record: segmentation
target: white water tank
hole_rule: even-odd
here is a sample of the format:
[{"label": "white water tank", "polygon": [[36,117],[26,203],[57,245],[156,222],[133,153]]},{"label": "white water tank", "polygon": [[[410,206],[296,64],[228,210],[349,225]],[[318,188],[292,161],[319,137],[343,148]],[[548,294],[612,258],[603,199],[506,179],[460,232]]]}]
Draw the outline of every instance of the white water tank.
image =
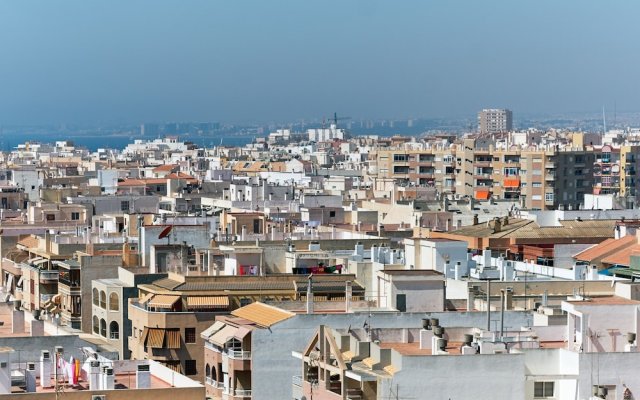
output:
[{"label": "white water tank", "polygon": [[28,362],[27,364],[27,368],[25,373],[26,391],[29,393],[35,393],[36,391],[36,366],[35,362]]},{"label": "white water tank", "polygon": [[150,388],[151,384],[151,379],[150,368],[149,364],[138,364],[136,372],[136,388],[141,389],[145,389]]},{"label": "white water tank", "polygon": [[51,354],[48,350],[42,350],[40,358],[40,386],[43,388],[49,388],[53,386],[51,380],[52,370],[52,366],[53,368]]},{"label": "white water tank", "polygon": [[89,389],[92,391],[101,389],[101,384],[102,384],[101,380],[100,365],[99,361],[90,361],[89,376],[88,378],[89,382]]}]

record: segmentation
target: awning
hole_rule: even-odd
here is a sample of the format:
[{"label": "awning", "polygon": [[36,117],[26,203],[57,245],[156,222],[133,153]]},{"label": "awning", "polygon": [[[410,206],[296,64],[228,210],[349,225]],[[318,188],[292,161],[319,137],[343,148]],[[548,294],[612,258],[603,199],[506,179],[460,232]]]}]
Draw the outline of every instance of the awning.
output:
[{"label": "awning", "polygon": [[228,325],[224,325],[226,326],[212,336],[209,340],[213,343],[221,347],[223,347],[227,341],[233,338],[236,333],[237,328]]},{"label": "awning", "polygon": [[186,301],[188,308],[227,308],[229,305],[229,301],[228,296],[200,296],[196,297],[188,297]]},{"label": "awning", "polygon": [[475,198],[479,200],[488,200],[490,197],[490,193],[488,189],[486,190],[476,190],[475,193]]},{"label": "awning", "polygon": [[233,337],[241,341],[243,340],[245,336],[251,332],[251,330],[245,327],[239,327]]},{"label": "awning", "polygon": [[219,321],[216,321],[213,325],[201,332],[201,336],[207,338],[211,337],[211,336],[217,332],[225,326],[226,326],[223,322]]},{"label": "awning", "polygon": [[142,334],[141,332],[140,343],[142,343],[146,348],[146,343],[149,332],[149,328],[145,327],[144,328]]},{"label": "awning", "polygon": [[180,332],[181,331],[173,329],[175,330],[166,330],[166,348],[173,349],[179,349],[181,341],[180,336]]},{"label": "awning", "polygon": [[149,328],[148,336],[147,341],[147,346],[154,348],[163,348],[164,344],[165,333],[165,329],[157,328]]},{"label": "awning", "polygon": [[33,264],[44,259],[45,258],[39,257],[36,257],[29,259],[25,262],[28,264]]},{"label": "awning", "polygon": [[47,263],[49,260],[45,258],[42,258],[33,262],[34,265],[41,265]]},{"label": "awning", "polygon": [[516,178],[505,178],[503,183],[504,187],[519,187],[520,185],[520,179]]},{"label": "awning", "polygon": [[149,301],[148,305],[149,307],[164,308],[171,308],[180,298],[180,296],[174,295],[155,295],[153,299]]},{"label": "awning", "polygon": [[148,293],[138,299],[138,302],[141,304],[143,304],[147,302],[152,298],[154,297],[154,294],[152,293]]}]

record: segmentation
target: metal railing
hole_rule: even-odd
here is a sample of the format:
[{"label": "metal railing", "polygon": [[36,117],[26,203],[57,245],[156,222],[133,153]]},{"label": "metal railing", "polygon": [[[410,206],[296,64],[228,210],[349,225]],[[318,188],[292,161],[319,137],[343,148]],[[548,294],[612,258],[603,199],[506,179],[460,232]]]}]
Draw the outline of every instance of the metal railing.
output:
[{"label": "metal railing", "polygon": [[233,350],[229,349],[231,350],[227,350],[227,354],[229,358],[236,359],[247,360],[251,359],[251,351]]},{"label": "metal railing", "polygon": [[236,389],[234,392],[235,397],[236,396],[245,397],[251,397],[252,395],[252,391],[249,389]]},{"label": "metal railing", "polygon": [[58,280],[59,278],[59,272],[57,271],[40,271],[40,279],[43,280]]}]

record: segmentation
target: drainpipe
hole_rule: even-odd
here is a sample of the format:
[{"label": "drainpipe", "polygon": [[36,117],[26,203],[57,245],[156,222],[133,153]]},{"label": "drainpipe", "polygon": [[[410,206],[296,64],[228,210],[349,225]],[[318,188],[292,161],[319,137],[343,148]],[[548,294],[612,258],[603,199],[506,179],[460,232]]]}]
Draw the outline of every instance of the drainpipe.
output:
[{"label": "drainpipe", "polygon": [[313,314],[314,312],[313,296],[312,285],[312,275],[311,273],[308,277],[307,293],[306,304],[306,313],[309,314]]},{"label": "drainpipe", "polygon": [[345,312],[349,312],[351,307],[352,291],[352,282],[350,281],[346,281],[345,296]]},{"label": "drainpipe", "polygon": [[504,315],[505,301],[506,297],[504,289],[501,289],[501,299],[500,297],[501,305],[500,328],[500,337],[502,341],[504,337]]},{"label": "drainpipe", "polygon": [[487,307],[487,331],[490,332],[491,330],[491,315],[490,304],[490,280],[487,280],[487,293],[486,297]]}]

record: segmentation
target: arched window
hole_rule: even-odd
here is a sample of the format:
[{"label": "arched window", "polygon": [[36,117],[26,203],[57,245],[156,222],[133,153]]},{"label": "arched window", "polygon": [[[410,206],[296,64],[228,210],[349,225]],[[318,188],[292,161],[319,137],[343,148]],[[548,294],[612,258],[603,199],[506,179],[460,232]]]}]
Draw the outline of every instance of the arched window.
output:
[{"label": "arched window", "polygon": [[116,321],[112,321],[110,324],[109,328],[110,334],[110,339],[119,339],[119,325]]},{"label": "arched window", "polygon": [[211,369],[209,364],[207,363],[205,367],[205,377],[209,377],[211,372]]},{"label": "arched window", "polygon": [[97,316],[93,316],[93,332],[97,334],[99,334],[99,320]]},{"label": "arched window", "polygon": [[119,297],[117,293],[113,292],[111,292],[109,296],[109,310],[112,311],[118,311],[119,309]]},{"label": "arched window", "polygon": [[105,291],[100,291],[100,307],[106,309],[106,295]]},{"label": "arched window", "polygon": [[217,380],[217,378],[216,369],[213,367],[212,366],[210,376],[213,382],[216,382]]},{"label": "arched window", "polygon": [[100,335],[104,337],[108,336],[107,335],[106,328],[106,321],[103,319],[101,319],[100,322]]},{"label": "arched window", "polygon": [[99,292],[97,288],[93,288],[93,304],[97,306],[99,306]]}]

